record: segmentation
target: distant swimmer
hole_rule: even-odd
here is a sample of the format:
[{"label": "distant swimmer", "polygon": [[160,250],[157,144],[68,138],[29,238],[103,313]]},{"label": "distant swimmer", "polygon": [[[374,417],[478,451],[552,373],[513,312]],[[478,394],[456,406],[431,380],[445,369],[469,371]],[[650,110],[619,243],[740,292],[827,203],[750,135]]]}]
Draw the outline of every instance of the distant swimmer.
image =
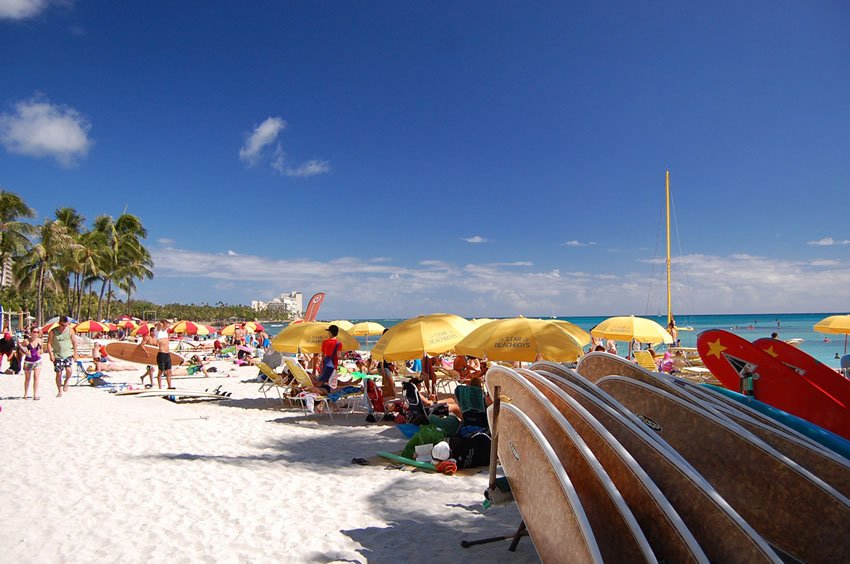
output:
[{"label": "distant swimmer", "polygon": [[773,332],[772,334],[771,332],[771,339],[778,339],[778,334],[777,332]]},{"label": "distant swimmer", "polygon": [[826,343],[830,343],[831,341],[828,337],[824,337],[823,342]]}]

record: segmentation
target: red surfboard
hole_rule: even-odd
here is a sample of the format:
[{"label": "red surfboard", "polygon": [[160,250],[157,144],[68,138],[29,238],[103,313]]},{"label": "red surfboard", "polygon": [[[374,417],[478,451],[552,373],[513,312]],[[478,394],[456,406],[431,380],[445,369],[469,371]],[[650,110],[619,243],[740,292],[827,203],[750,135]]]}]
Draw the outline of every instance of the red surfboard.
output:
[{"label": "red surfboard", "polygon": [[752,343],[794,370],[811,383],[833,398],[845,408],[850,408],[850,380],[846,379],[836,371],[813,357],[804,351],[783,341],[769,338],[761,338]]},{"label": "red surfboard", "polygon": [[732,333],[714,328],[700,333],[697,339],[697,349],[705,365],[725,387],[734,391],[742,392],[742,382],[748,375],[757,376],[753,381],[753,394],[756,399],[809,421],[844,437],[850,439],[850,410],[787,366],[752,343]]}]

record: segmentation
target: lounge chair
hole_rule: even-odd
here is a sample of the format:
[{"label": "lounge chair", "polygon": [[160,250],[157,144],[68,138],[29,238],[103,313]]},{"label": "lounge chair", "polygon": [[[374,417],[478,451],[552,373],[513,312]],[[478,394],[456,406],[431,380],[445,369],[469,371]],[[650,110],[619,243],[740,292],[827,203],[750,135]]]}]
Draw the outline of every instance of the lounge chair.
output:
[{"label": "lounge chair", "polygon": [[487,428],[489,427],[486,412],[486,404],[483,389],[475,386],[459,385],[455,389],[455,397],[462,413],[464,425]]},{"label": "lounge chair", "polygon": [[[329,402],[326,396],[310,392],[302,391],[300,394],[289,396],[292,400],[300,402],[306,414],[309,412],[309,408],[317,402],[324,406],[324,410],[330,417],[333,420]],[[314,383],[304,368],[293,358],[285,358],[284,361],[290,373],[296,381],[299,387],[304,389],[308,388],[315,387]]]},{"label": "lounge chair", "polygon": [[453,391],[452,384],[459,384],[460,380],[460,373],[456,370],[443,367],[435,368],[436,381],[435,386],[436,391],[441,391],[450,395]]},{"label": "lounge chair", "polygon": [[644,350],[634,350],[633,354],[635,362],[642,367],[652,372],[658,372],[658,367],[652,355],[648,351]]},{"label": "lounge chair", "polygon": [[266,376],[267,380],[263,382],[258,391],[262,392],[268,402],[268,391],[274,389],[278,394],[283,406],[285,400],[292,402],[291,398],[292,392],[292,387],[284,382],[282,375],[277,373],[270,366],[263,362],[259,362],[257,366],[262,374]]},{"label": "lounge chair", "polygon": [[403,379],[418,378],[420,377],[421,373],[412,371],[409,369],[405,361],[396,361],[395,364],[397,371],[399,377]]}]

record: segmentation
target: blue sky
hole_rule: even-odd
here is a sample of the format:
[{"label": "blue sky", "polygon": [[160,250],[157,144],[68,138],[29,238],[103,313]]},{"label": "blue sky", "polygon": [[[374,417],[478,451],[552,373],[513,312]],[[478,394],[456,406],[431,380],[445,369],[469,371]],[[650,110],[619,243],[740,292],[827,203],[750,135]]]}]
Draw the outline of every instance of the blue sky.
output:
[{"label": "blue sky", "polygon": [[209,2],[205,3],[0,0],[0,186],[23,196],[44,220],[58,207],[73,206],[88,218],[134,212],[148,228],[156,278],[141,284],[138,296],[156,301],[247,303],[293,290],[328,292],[321,317],[401,317],[441,310],[466,315],[601,315],[663,312],[659,237],[665,169],[671,170],[677,229],[674,244],[674,307],[691,313],[841,311],[850,304],[850,224],[847,217],[850,170],[850,3],[834,2],[522,2]]}]

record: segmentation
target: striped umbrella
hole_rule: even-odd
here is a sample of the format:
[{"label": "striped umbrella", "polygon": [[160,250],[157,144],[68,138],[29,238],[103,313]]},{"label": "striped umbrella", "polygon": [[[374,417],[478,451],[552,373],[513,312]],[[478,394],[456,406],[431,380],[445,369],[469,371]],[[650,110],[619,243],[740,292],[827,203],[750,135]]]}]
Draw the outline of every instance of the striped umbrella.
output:
[{"label": "striped umbrella", "polygon": [[180,321],[174,324],[169,328],[169,332],[176,333],[183,333],[191,335],[208,335],[215,332],[215,328],[207,325],[192,322],[184,320],[185,321]]},{"label": "striped umbrella", "polygon": [[88,320],[80,323],[75,326],[74,329],[77,333],[108,332],[110,330],[109,325],[104,323],[99,322],[94,320]]},{"label": "striped umbrella", "polygon": [[151,330],[155,327],[156,323],[145,323],[147,322],[141,324],[137,327],[131,331],[131,336],[145,336],[149,335]]}]

